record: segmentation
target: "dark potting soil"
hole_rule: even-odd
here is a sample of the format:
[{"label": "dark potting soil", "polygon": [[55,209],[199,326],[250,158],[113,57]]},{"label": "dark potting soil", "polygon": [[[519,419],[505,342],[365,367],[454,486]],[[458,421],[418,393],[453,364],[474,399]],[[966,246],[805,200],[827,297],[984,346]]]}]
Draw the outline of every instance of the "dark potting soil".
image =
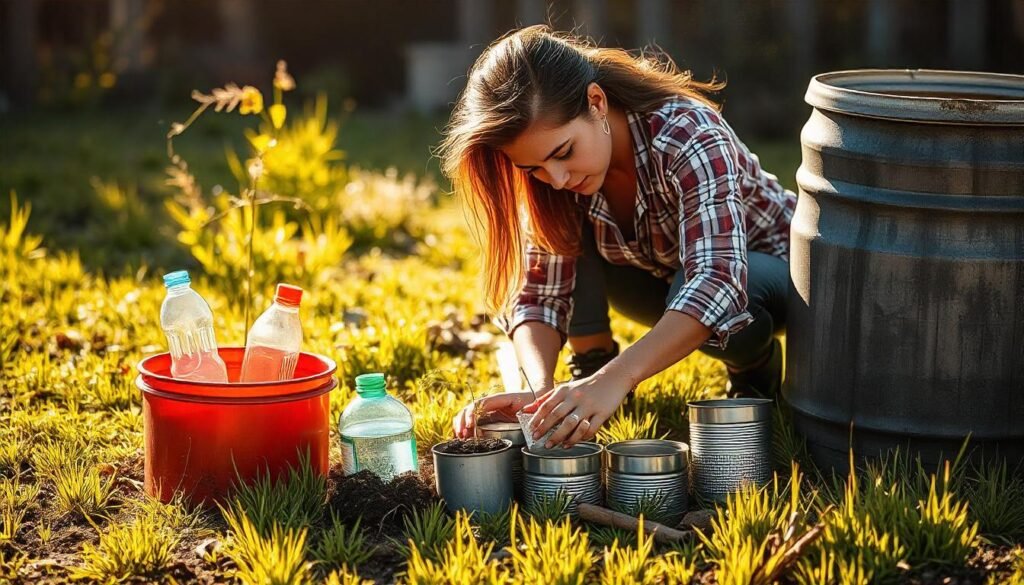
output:
[{"label": "dark potting soil", "polygon": [[339,468],[331,471],[334,488],[328,503],[330,509],[341,520],[346,523],[354,522],[358,518],[362,518],[362,526],[372,528],[401,527],[403,518],[412,511],[427,507],[438,499],[433,485],[416,472],[407,472],[386,483],[367,469],[347,477],[343,476]]},{"label": "dark potting soil", "polygon": [[497,451],[505,448],[505,443],[499,439],[475,439],[454,439],[436,446],[437,451],[446,454],[479,454]]}]

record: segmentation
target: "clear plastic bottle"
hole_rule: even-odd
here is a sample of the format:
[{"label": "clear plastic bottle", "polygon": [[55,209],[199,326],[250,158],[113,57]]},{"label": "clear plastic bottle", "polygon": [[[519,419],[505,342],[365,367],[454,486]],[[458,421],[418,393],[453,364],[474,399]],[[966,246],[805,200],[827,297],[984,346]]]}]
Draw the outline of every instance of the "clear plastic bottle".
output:
[{"label": "clear plastic bottle", "polygon": [[418,470],[418,461],[412,414],[404,404],[387,393],[384,374],[371,373],[356,376],[356,391],[358,396],[349,403],[341,415],[339,423],[343,471],[346,476],[367,469],[386,481],[405,472]]},{"label": "clear plastic bottle", "polygon": [[166,334],[172,361],[171,376],[176,379],[209,382],[228,383],[225,362],[219,357],[213,324],[213,314],[207,302],[191,288],[188,271],[175,271],[163,276],[167,294],[161,306],[160,319],[162,328]]},{"label": "clear plastic bottle", "polygon": [[301,347],[303,334],[298,313],[303,291],[300,287],[280,283],[277,287],[273,303],[254,323],[249,332],[240,377],[240,382],[258,382],[287,380],[293,377]]}]

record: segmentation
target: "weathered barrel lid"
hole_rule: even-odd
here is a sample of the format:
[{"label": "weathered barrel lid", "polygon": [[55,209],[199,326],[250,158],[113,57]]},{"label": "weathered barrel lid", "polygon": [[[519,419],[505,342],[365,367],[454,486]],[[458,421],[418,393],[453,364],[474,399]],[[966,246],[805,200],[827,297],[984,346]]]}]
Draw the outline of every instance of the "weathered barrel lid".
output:
[{"label": "weathered barrel lid", "polygon": [[1024,75],[977,72],[915,69],[892,70],[879,69],[866,69],[831,72],[817,75],[812,78],[805,95],[805,101],[815,108],[840,113],[875,118],[949,124],[996,125],[1024,125]]}]

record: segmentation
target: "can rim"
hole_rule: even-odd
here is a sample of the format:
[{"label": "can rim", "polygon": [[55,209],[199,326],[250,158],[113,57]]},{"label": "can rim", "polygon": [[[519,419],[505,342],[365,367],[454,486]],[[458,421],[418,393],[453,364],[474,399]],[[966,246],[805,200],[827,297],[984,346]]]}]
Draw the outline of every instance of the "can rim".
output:
[{"label": "can rim", "polygon": [[609,470],[620,473],[657,475],[674,473],[686,469],[689,447],[686,443],[662,439],[633,439],[609,444],[605,449]]},{"label": "can rim", "polygon": [[[148,356],[136,363],[138,382],[144,391],[156,391],[168,395],[210,398],[266,398],[301,394],[324,387],[328,378],[333,379],[338,367],[334,360],[324,355],[304,351],[299,353],[297,368],[313,362],[319,365],[314,373],[281,381],[251,382],[212,382],[175,379],[169,375],[158,373],[157,368],[169,372],[171,355],[165,352]],[[245,347],[220,347],[217,352],[227,364],[241,364]]]},{"label": "can rim", "polygon": [[176,401],[207,404],[244,405],[269,404],[300,401],[317,397],[330,392],[336,388],[338,384],[337,380],[332,376],[321,386],[303,392],[286,394],[251,396],[218,396],[198,395],[168,392],[156,389],[147,384],[140,373],[136,378],[135,382],[140,391],[145,395]]},{"label": "can rim", "polygon": [[[998,73],[920,69],[861,69],[822,73],[812,77],[805,95],[805,102],[817,109],[863,117],[948,124],[995,125],[1024,125],[1024,75]],[[913,95],[916,92],[949,93],[949,96]],[[978,94],[989,94],[993,99],[977,99]]]},{"label": "can rim", "polygon": [[530,473],[549,476],[572,476],[593,474],[601,472],[601,458],[605,448],[601,445],[593,442],[581,442],[568,449],[558,449],[546,450],[541,453],[531,452],[526,445],[521,448],[524,470]]},{"label": "can rim", "polygon": [[522,426],[517,422],[496,421],[492,422],[480,422],[475,426],[479,429],[499,431],[522,431]]},{"label": "can rim", "polygon": [[769,421],[771,417],[771,407],[773,400],[765,398],[721,398],[692,401],[687,403],[688,409],[688,419],[691,424],[725,424]]},{"label": "can rim", "polygon": [[511,441],[507,439],[496,439],[502,441],[505,445],[502,449],[494,451],[490,451],[482,453],[473,453],[465,454],[447,453],[438,451],[437,448],[456,439],[450,439],[436,444],[431,447],[432,454],[436,457],[467,458],[481,458],[487,456],[499,455],[508,451],[513,445]]},{"label": "can rim", "polygon": [[486,437],[506,439],[511,441],[514,446],[523,445],[527,444],[526,438],[523,433],[521,425],[515,422],[511,422],[499,421],[500,422],[477,423],[474,430],[474,435],[478,437]]}]

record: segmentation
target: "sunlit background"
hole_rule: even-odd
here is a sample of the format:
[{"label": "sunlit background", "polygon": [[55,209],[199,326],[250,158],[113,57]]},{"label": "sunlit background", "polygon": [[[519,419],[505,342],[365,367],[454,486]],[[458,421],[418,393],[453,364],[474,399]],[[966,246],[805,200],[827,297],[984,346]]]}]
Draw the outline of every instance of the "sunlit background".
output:
[{"label": "sunlit background", "polygon": [[[721,97],[727,119],[761,158],[766,168],[792,188],[799,159],[799,129],[811,109],[801,100],[811,74],[830,70],[871,67],[951,68],[1011,72],[1024,71],[1024,0],[515,0],[394,0],[388,1],[240,0],[2,0],[0,8],[0,180],[0,217],[9,214],[8,190],[33,203],[32,227],[46,235],[49,246],[81,248],[86,264],[110,270],[142,262],[163,265],[183,259],[181,250],[165,249],[152,230],[110,242],[110,205],[95,184],[116,185],[132,193],[139,212],[161,225],[163,213],[153,209],[166,196],[164,136],[171,122],[188,116],[191,89],[206,90],[232,82],[265,86],[278,59],[285,59],[300,84],[285,100],[296,111],[321,96],[326,100],[328,117],[340,121],[336,142],[348,163],[379,171],[391,167],[445,184],[430,153],[474,57],[491,41],[520,24],[550,22],[555,28],[587,34],[603,45],[637,48],[654,42],[701,80],[716,76],[729,82]],[[240,146],[239,116],[205,120],[180,147],[203,183],[228,185],[232,181],[221,156],[225,148]]]}]

